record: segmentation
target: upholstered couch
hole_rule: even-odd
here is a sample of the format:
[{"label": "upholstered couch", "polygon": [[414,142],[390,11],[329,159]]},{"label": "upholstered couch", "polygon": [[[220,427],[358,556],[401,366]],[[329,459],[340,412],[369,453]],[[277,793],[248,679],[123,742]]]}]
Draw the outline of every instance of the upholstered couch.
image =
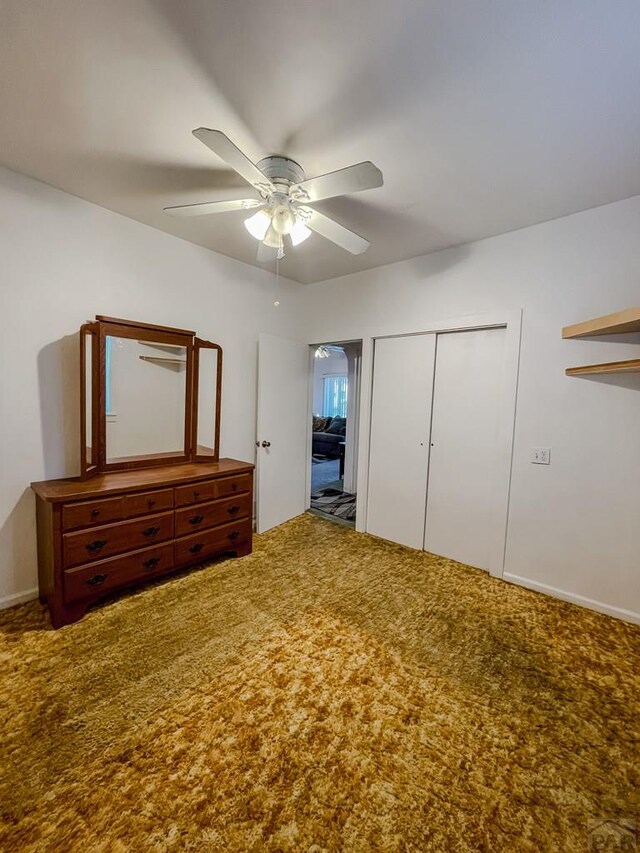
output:
[{"label": "upholstered couch", "polygon": [[312,453],[315,455],[323,455],[332,458],[339,458],[339,443],[345,440],[346,428],[346,418],[339,417],[331,418],[322,418],[314,416],[313,422],[312,443]]}]

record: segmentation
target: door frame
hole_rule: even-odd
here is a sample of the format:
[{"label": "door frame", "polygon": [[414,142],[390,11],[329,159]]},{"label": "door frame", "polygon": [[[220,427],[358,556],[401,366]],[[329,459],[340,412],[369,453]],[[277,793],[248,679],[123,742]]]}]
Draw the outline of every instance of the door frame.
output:
[{"label": "door frame", "polygon": [[367,523],[367,508],[374,351],[375,339],[395,337],[497,328],[504,328],[506,333],[504,362],[503,366],[499,442],[503,468],[496,476],[496,481],[501,484],[496,493],[493,514],[495,521],[495,535],[490,566],[490,574],[495,577],[503,577],[505,559],[512,470],[519,367],[521,343],[522,309],[470,315],[447,317],[407,329],[372,331],[362,337],[362,355],[360,385],[360,414],[358,436],[359,449],[357,475],[357,504],[355,530],[366,533]]}]

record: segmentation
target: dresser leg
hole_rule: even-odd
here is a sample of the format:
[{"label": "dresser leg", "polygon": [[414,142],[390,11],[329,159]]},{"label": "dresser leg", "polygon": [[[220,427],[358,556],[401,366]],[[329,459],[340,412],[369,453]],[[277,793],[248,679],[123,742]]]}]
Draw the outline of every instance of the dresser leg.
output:
[{"label": "dresser leg", "polygon": [[235,552],[238,557],[246,556],[252,553],[252,542],[251,540],[239,546],[238,546]]},{"label": "dresser leg", "polygon": [[89,605],[83,604],[62,605],[61,603],[49,601],[48,606],[51,623],[53,628],[57,629],[64,626],[78,621],[83,618],[87,611]]}]

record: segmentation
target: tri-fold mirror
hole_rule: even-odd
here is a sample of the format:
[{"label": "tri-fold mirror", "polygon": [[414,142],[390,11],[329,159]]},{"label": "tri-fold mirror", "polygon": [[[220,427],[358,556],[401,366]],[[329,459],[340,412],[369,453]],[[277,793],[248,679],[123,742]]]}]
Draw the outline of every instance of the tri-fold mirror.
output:
[{"label": "tri-fold mirror", "polygon": [[222,348],[217,344],[199,339],[193,331],[147,324],[97,315],[95,321],[82,325],[80,335],[81,392],[81,471],[83,479],[105,472],[187,462],[216,461],[219,457],[220,411],[222,372]]}]

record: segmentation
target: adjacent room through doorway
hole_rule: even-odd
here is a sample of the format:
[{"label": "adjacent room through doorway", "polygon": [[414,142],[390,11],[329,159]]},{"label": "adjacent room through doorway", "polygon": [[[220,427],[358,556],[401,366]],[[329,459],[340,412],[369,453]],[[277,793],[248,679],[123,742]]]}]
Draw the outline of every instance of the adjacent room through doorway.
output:
[{"label": "adjacent room through doorway", "polygon": [[332,521],[354,526],[356,514],[357,430],[359,403],[359,383],[362,342],[325,343],[312,346],[313,362],[311,374],[312,390],[312,412],[311,493],[310,510]]}]

